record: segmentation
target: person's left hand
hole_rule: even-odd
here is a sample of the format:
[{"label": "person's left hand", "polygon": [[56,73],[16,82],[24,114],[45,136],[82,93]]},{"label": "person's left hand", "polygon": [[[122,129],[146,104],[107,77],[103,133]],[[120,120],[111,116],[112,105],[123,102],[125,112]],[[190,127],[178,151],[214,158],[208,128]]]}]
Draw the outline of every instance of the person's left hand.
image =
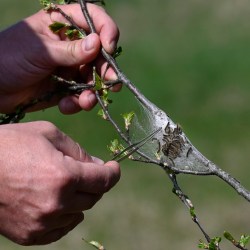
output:
[{"label": "person's left hand", "polygon": [[0,146],[0,234],[21,245],[36,245],[47,244],[56,241],[65,235],[80,223],[84,218],[83,211],[90,209],[99,201],[103,194],[110,190],[118,181],[120,177],[120,169],[118,163],[111,161],[105,163],[101,160],[91,156],[74,141],[49,122],[40,121],[36,122],[2,125],[0,127],[0,138],[2,138]]},{"label": "person's left hand", "polygon": [[[43,10],[27,18],[6,30],[0,33],[0,112],[5,113],[13,112],[18,105],[26,103],[33,99],[41,96],[54,88],[55,83],[51,81],[50,76],[54,73],[67,79],[78,79],[81,75],[81,82],[88,82],[92,74],[87,64],[95,60],[100,70],[106,68],[103,64],[102,58],[98,56],[100,51],[101,44],[108,53],[112,53],[115,49],[119,34],[118,28],[114,22],[102,8],[92,4],[88,4],[89,11],[97,30],[97,34],[90,34],[84,39],[73,41],[69,41],[62,36],[52,33],[48,26],[55,21],[68,23],[60,13],[52,11],[47,13]],[[44,103],[35,107],[34,110],[41,109],[58,104],[59,108],[62,113],[68,114],[77,112],[81,109],[90,110],[96,103],[95,96],[91,90],[86,90],[79,96],[70,96]],[[79,4],[61,5],[60,8],[72,18],[76,24],[86,30],[88,30],[88,26],[82,14]],[[117,79],[113,70],[109,70],[106,75],[107,79]]]}]

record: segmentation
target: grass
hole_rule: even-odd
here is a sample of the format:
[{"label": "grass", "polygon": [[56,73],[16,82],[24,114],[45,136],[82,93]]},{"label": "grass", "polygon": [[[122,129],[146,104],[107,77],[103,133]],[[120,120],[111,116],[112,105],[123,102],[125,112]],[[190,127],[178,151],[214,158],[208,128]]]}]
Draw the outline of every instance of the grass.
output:
[{"label": "grass", "polygon": [[[224,0],[220,1],[188,0],[144,1],[140,0],[132,1],[116,1],[107,3],[108,10],[117,22],[121,31],[120,43],[125,51],[119,60],[121,67],[149,99],[157,104],[179,123],[195,145],[209,158],[241,180],[246,187],[250,188],[248,166],[250,159],[249,129],[250,125],[250,70],[249,27],[250,7],[247,1]],[[185,249],[196,249],[198,241],[202,236],[193,224],[186,210],[171,192],[171,185],[163,172],[155,167],[127,162],[122,163],[122,178],[119,184],[110,192],[91,211],[87,211],[85,221],[65,238],[48,246],[32,247],[28,249],[78,250],[92,248],[83,243],[81,238],[94,239],[102,242],[109,250],[164,249],[178,250]],[[221,235],[225,229],[237,237],[241,234],[250,232],[248,213],[249,204],[223,183],[214,177],[180,176],[180,183],[195,203],[197,213],[208,232],[213,236]],[[26,121],[43,119],[51,121],[77,141],[91,153],[107,160],[111,158],[105,147],[115,135],[111,127],[96,116],[96,111],[69,116],[62,116],[56,108],[28,115]],[[28,0],[22,2],[15,0],[10,2],[2,0],[0,6],[4,10],[0,18],[1,29],[30,14],[38,9],[38,1]],[[129,109],[129,103],[125,90],[114,97],[115,105],[121,104]],[[7,250],[24,248],[1,238],[1,248]],[[223,249],[235,249],[227,243]],[[120,112],[115,106],[115,111],[119,116]]]}]

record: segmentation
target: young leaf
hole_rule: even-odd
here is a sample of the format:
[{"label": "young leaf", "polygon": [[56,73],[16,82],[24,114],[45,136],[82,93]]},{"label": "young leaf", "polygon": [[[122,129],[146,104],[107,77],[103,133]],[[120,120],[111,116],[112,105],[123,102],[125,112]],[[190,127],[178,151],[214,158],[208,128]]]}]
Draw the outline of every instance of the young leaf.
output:
[{"label": "young leaf", "polygon": [[96,91],[102,90],[105,86],[101,78],[94,69],[93,75],[95,82],[95,87],[93,89]]},{"label": "young leaf", "polygon": [[209,249],[209,246],[201,240],[200,241],[199,245],[198,243],[198,248],[203,249]]},{"label": "young leaf", "polygon": [[108,90],[107,89],[103,89],[102,91],[101,98],[105,107],[106,107],[110,104],[112,103],[112,99],[111,101],[108,97]]},{"label": "young leaf", "polygon": [[95,84],[95,88],[94,86],[93,90],[98,91],[99,91],[100,96],[105,107],[107,107],[111,102],[112,104],[112,99],[111,101],[108,97],[108,89],[106,89],[106,87],[103,81],[99,75],[97,73],[95,69],[94,68],[93,75],[94,80]]},{"label": "young leaf", "polygon": [[221,242],[221,237],[216,237],[212,239],[211,240],[211,241],[208,246],[210,247],[207,249],[212,250],[217,250],[220,242]]},{"label": "young leaf", "polygon": [[105,250],[104,246],[102,246],[99,242],[95,241],[88,241],[84,239],[83,238],[84,241],[95,248],[99,250]]},{"label": "young leaf", "polygon": [[125,129],[128,131],[132,121],[134,117],[135,113],[132,111],[133,112],[122,114],[122,118],[123,117],[125,124]]},{"label": "young leaf", "polygon": [[119,147],[119,143],[117,139],[113,139],[115,140],[111,141],[111,143],[108,147],[109,150],[114,154],[120,153],[118,152],[117,152]]},{"label": "young leaf", "polygon": [[108,119],[103,109],[100,109],[97,114],[99,116],[103,119],[106,120]]},{"label": "young leaf", "polygon": [[43,6],[45,11],[48,11],[55,8],[56,6],[56,4],[63,5],[61,4],[66,4],[65,0],[40,0],[40,4]]},{"label": "young leaf", "polygon": [[189,209],[191,217],[194,218],[196,217],[196,215],[194,207],[192,207]]},{"label": "young leaf", "polygon": [[50,0],[40,0],[40,3],[45,9],[50,8],[48,7],[52,4]]},{"label": "young leaf", "polygon": [[248,235],[242,235],[239,241],[239,243],[241,247],[245,247],[248,243],[250,239],[250,236]]},{"label": "young leaf", "polygon": [[119,143],[120,142],[116,139],[114,139],[108,147],[108,149],[113,153],[111,154],[116,155],[118,154],[125,149],[123,145]]},{"label": "young leaf", "polygon": [[113,54],[113,56],[112,54],[113,58],[116,58],[121,55],[122,51],[122,47],[120,46],[117,48],[116,49]]},{"label": "young leaf", "polygon": [[49,0],[40,0],[40,4],[44,6],[48,5],[52,2]]},{"label": "young leaf", "polygon": [[55,22],[49,25],[50,30],[54,33],[58,33],[59,32],[66,27],[70,26],[69,25],[69,24],[59,22]]},{"label": "young leaf", "polygon": [[225,235],[223,236],[233,244],[236,246],[239,246],[244,248],[246,246],[250,239],[250,236],[246,235],[242,235],[239,241],[235,240],[235,239],[229,232],[225,231],[223,235]]},{"label": "young leaf", "polygon": [[211,240],[208,244],[203,242],[203,241],[200,240],[200,243],[198,244],[198,248],[203,249],[213,250],[217,250],[220,242],[221,241],[221,237],[216,237],[212,239]]},{"label": "young leaf", "polygon": [[101,250],[105,250],[104,246],[102,246],[99,242],[95,241],[91,241],[88,243],[96,248],[96,249]]},{"label": "young leaf", "polygon": [[72,28],[70,28],[65,31],[65,35],[71,40],[76,40],[84,38],[84,35],[76,29]]},{"label": "young leaf", "polygon": [[224,232],[223,234],[225,238],[234,244],[236,243],[236,240],[234,238],[229,232],[225,231]]}]

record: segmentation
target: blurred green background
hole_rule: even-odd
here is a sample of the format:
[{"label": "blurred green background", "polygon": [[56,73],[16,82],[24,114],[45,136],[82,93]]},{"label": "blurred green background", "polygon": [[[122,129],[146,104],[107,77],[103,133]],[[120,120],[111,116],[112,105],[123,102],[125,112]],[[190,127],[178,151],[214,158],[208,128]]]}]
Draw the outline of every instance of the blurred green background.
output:
[{"label": "blurred green background", "polygon": [[[223,0],[219,1],[211,0],[166,0],[162,1],[128,0],[107,1],[107,10],[119,25],[121,33],[120,43],[124,51],[119,60],[121,68],[146,96],[169,114],[174,120],[180,124],[195,146],[209,158],[237,178],[249,189],[250,135],[250,11],[249,1]],[[150,250],[161,250],[165,249],[178,250],[188,250],[197,249],[197,244],[202,235],[192,222],[186,209],[171,192],[171,185],[163,171],[155,166],[124,161],[122,165],[122,178],[118,185],[111,191],[91,210],[85,213],[85,221],[63,239],[49,246],[29,247],[30,250],[36,249],[69,250],[92,249],[81,240],[82,237],[101,241],[108,250],[135,250],[139,249]],[[179,176],[180,184],[193,201],[202,224],[211,236],[217,236],[228,230],[237,237],[244,233],[250,233],[250,205],[229,187],[216,177]],[[77,141],[91,153],[107,160],[111,158],[105,146],[116,136],[111,126],[96,116],[97,109],[88,113],[84,112],[70,116],[62,116],[56,108],[28,115],[25,121],[40,120],[49,120]],[[1,9],[0,24],[2,29],[40,9],[38,0],[13,1],[1,0]],[[114,96],[116,106],[130,107],[126,97],[126,90]],[[25,249],[1,237],[0,249],[18,250]],[[235,249],[225,241],[223,249]]]}]

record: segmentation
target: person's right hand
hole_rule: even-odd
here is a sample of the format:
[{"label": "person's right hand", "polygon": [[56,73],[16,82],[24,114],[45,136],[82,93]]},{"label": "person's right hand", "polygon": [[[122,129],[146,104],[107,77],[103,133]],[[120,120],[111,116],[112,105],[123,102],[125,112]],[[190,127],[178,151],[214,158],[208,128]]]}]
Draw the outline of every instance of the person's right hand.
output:
[{"label": "person's right hand", "polygon": [[84,217],[82,211],[89,209],[101,198],[103,194],[116,184],[120,176],[119,165],[115,162],[110,162],[104,163],[100,160],[90,156],[75,142],[56,128],[55,126],[48,122],[33,122],[31,123],[4,125],[0,126],[0,136],[1,140],[0,151],[0,233],[15,242],[22,245],[32,245],[47,244],[57,240],[66,234],[82,221]]},{"label": "person's right hand", "polygon": [[[30,101],[40,97],[55,89],[56,83],[51,80],[51,74],[55,74],[66,79],[88,83],[93,75],[92,71],[88,65],[95,60],[100,72],[105,70],[106,66],[102,57],[100,57],[100,49],[101,45],[110,55],[114,52],[119,35],[118,27],[108,14],[99,6],[92,4],[88,4],[88,9],[96,28],[96,34],[89,34],[86,38],[73,41],[69,41],[63,36],[54,33],[49,29],[49,25],[56,21],[65,23],[69,23],[59,12],[55,11],[46,12],[42,10],[7,29],[0,34],[0,113],[13,113],[18,106],[29,103]],[[91,110],[96,103],[96,98],[93,91],[87,90],[78,95],[68,96],[58,100],[60,97],[46,101],[35,106],[29,111],[33,111],[46,108],[51,106],[58,105],[61,112],[65,114],[71,114],[82,110]],[[87,23],[83,15],[79,4],[71,4],[67,5],[60,5],[61,9],[74,20],[77,25],[85,30],[89,30]],[[109,69],[106,75],[107,80],[116,79],[117,77],[113,70]]]}]

